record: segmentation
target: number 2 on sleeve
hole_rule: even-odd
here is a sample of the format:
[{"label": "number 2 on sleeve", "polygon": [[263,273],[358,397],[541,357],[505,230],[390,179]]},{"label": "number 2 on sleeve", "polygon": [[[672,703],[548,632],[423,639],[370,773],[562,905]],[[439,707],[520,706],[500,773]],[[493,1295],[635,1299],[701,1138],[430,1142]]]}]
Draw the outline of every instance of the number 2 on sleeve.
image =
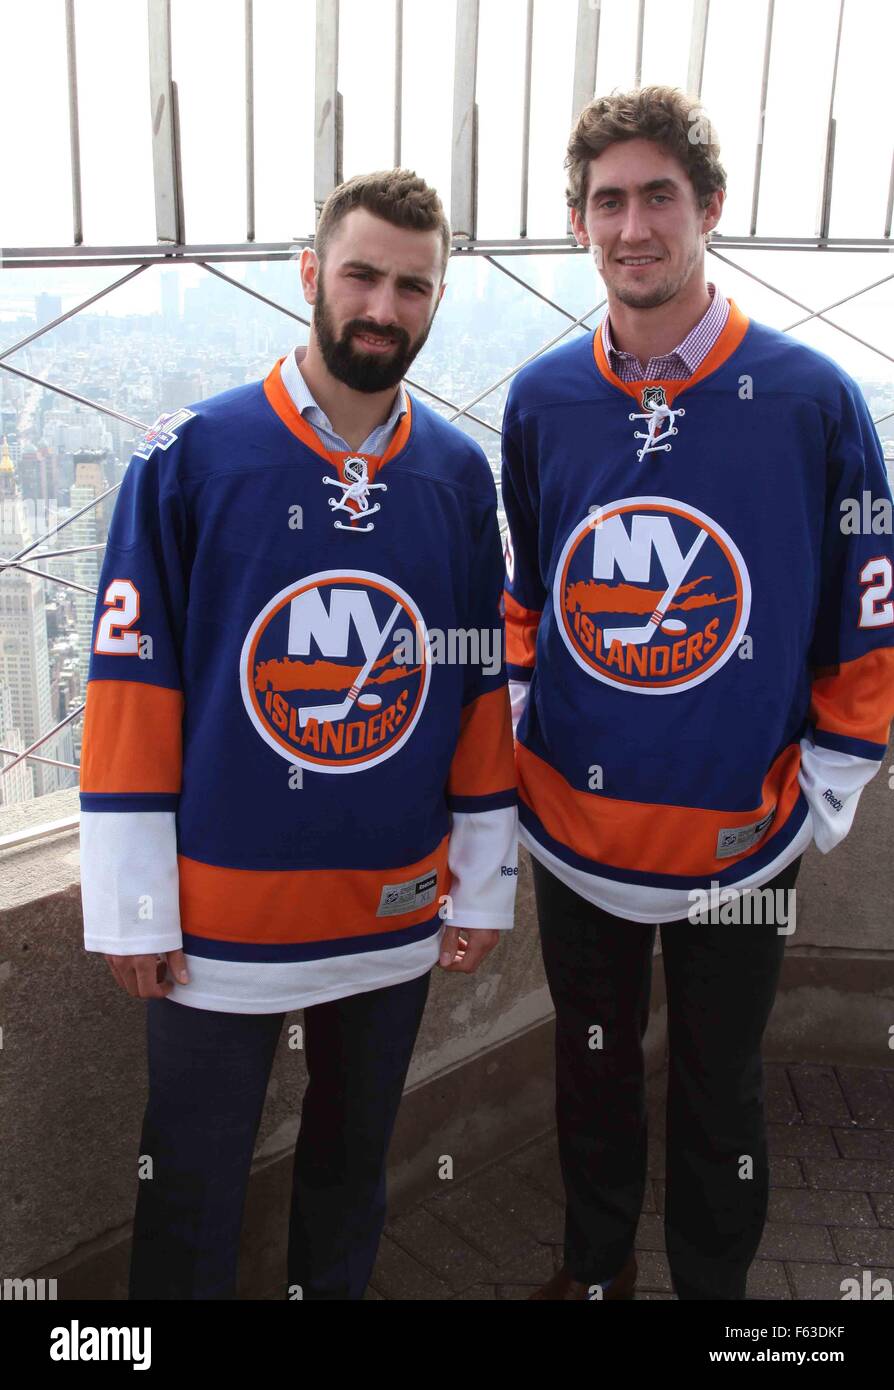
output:
[{"label": "number 2 on sleeve", "polygon": [[140,615],[140,593],[129,579],[113,579],[107,586],[103,601],[107,606],[98,623],[94,647],[96,653],[106,655],[138,655],[140,632],[132,627]]},{"label": "number 2 on sleeve", "polygon": [[885,556],[878,556],[866,562],[859,574],[860,583],[866,586],[861,596],[859,628],[865,628],[889,626],[894,624],[894,601],[891,597],[894,580],[891,558]]}]

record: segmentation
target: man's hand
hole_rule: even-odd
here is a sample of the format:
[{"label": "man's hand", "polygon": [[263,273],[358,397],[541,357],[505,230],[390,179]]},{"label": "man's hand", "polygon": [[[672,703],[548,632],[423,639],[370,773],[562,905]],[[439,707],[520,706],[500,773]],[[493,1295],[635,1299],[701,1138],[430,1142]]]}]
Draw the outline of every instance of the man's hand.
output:
[{"label": "man's hand", "polygon": [[163,954],[109,955],[104,956],[118,984],[135,998],[165,998],[175,986],[166,979],[167,972],[174,976],[178,983],[189,983],[185,957],[181,948]]},{"label": "man's hand", "polygon": [[458,927],[447,927],[444,932],[438,964],[445,970],[472,973],[476,970],[481,962],[496,946],[501,935],[500,931],[489,929],[465,929]]}]

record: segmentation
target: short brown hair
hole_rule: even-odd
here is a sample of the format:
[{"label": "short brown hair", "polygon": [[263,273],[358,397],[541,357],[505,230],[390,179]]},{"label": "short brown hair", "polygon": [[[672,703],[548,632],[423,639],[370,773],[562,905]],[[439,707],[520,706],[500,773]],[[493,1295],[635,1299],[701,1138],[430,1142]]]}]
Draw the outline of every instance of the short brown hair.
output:
[{"label": "short brown hair", "polygon": [[719,146],[699,101],[676,88],[655,85],[626,92],[613,91],[610,96],[594,98],[580,113],[570,137],[565,164],[568,174],[566,202],[582,216],[585,210],[589,161],[597,157],[612,143],[639,138],[650,140],[662,146],[680,161],[692,182],[699,205],[705,208],[716,190],[726,188],[726,174],[719,158]]},{"label": "short brown hair", "polygon": [[436,190],[430,187],[413,170],[398,168],[356,176],[342,183],[329,194],[320,212],[313,246],[321,260],[335,227],[354,208],[361,207],[396,226],[422,231],[439,230],[443,253],[442,278],[450,255],[452,240],[451,228]]}]

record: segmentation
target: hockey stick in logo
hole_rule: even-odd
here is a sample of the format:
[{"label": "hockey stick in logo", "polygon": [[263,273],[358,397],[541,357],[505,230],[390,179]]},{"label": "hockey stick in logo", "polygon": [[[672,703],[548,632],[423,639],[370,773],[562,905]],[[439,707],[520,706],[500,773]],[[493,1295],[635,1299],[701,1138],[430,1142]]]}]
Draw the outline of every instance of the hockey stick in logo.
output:
[{"label": "hockey stick in logo", "polygon": [[402,608],[401,602],[397,602],[382,632],[378,646],[369,657],[351,687],[346,698],[341,702],[324,705],[300,707],[298,713],[299,724],[303,728],[311,717],[319,722],[336,723],[347,715],[356,701],[376,662]]},{"label": "hockey stick in logo", "polygon": [[698,536],[680,563],[672,577],[665,592],[645,625],[633,627],[606,629],[602,635],[607,643],[617,640],[625,644],[638,645],[648,643],[660,624],[674,596],[689,570],[699,550],[707,537],[707,531],[699,530]]}]

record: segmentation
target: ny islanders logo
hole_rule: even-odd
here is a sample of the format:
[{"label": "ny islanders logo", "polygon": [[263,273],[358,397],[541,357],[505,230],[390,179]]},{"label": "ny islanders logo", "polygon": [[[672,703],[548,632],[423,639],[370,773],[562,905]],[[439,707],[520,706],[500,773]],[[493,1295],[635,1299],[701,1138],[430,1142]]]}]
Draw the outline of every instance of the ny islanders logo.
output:
[{"label": "ny islanders logo", "polygon": [[[409,738],[425,704],[431,672],[429,636],[418,607],[405,591],[377,574],[356,570],[318,571],[276,593],[254,620],[243,644],[240,667],[241,692],[247,712],[260,736],[287,761],[325,773],[352,773],[378,764],[396,753]],[[393,634],[410,629],[421,664],[400,663]]]},{"label": "ny islanders logo", "polygon": [[707,515],[679,501],[657,497],[632,497],[616,501],[594,510],[570,534],[557,567],[553,595],[559,630],[577,664],[594,678],[641,694],[675,694],[709,679],[734,653],[747,627],[752,590],[744,560],[729,535]]}]

